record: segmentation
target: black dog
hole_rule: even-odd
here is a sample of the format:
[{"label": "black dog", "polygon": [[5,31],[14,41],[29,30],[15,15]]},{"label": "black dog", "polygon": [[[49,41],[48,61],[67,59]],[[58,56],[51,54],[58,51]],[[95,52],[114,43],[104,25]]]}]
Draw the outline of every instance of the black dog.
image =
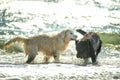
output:
[{"label": "black dog", "polygon": [[84,31],[80,29],[75,30],[80,33],[84,36],[80,41],[78,40],[75,41],[76,45],[77,55],[76,54],[77,58],[83,58],[84,60],[84,65],[87,65],[88,61],[89,56],[90,57],[92,61],[93,66],[94,65],[97,64],[96,57],[97,59],[98,54],[101,50],[102,42],[100,38],[96,33],[92,32],[87,33]]}]

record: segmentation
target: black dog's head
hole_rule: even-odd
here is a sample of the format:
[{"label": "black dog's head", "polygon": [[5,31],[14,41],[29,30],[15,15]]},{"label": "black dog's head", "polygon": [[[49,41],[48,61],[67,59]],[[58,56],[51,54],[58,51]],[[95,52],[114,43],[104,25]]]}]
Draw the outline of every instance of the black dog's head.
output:
[{"label": "black dog's head", "polygon": [[90,44],[89,40],[83,40],[79,41],[77,40],[75,41],[77,53],[76,57],[79,58],[88,58],[89,56],[89,54],[90,50],[89,52],[90,48]]}]

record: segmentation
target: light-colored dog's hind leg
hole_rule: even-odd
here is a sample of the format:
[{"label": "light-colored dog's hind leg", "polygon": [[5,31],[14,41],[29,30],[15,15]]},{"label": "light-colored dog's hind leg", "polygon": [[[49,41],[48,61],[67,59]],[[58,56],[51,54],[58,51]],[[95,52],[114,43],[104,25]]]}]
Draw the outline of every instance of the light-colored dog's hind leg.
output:
[{"label": "light-colored dog's hind leg", "polygon": [[29,48],[27,50],[26,48],[26,52],[25,50],[26,54],[28,54],[28,58],[26,62],[27,63],[32,63],[30,62],[34,61],[35,58],[37,54],[37,49]]},{"label": "light-colored dog's hind leg", "polygon": [[30,63],[34,60],[36,56],[36,52],[31,52],[28,56],[28,61],[27,59],[26,63]]},{"label": "light-colored dog's hind leg", "polygon": [[43,63],[48,63],[49,60],[51,56],[44,56],[43,61]]}]

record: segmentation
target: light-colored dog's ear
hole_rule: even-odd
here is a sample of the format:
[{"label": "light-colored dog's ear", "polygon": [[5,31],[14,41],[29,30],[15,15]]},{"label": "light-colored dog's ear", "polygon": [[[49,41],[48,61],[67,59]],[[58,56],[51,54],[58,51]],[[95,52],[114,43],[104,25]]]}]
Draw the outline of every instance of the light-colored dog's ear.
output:
[{"label": "light-colored dog's ear", "polygon": [[65,36],[63,37],[67,37],[70,33],[70,31],[69,30],[65,30]]},{"label": "light-colored dog's ear", "polygon": [[65,30],[61,32],[63,35],[61,35],[63,40],[67,35],[67,30]]}]

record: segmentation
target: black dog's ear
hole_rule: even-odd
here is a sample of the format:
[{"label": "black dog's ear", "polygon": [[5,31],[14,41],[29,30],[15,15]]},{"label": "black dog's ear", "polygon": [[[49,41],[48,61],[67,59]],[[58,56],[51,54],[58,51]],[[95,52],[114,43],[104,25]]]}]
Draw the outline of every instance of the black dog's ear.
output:
[{"label": "black dog's ear", "polygon": [[84,35],[88,32],[86,32],[80,29],[75,30],[83,35]]}]

